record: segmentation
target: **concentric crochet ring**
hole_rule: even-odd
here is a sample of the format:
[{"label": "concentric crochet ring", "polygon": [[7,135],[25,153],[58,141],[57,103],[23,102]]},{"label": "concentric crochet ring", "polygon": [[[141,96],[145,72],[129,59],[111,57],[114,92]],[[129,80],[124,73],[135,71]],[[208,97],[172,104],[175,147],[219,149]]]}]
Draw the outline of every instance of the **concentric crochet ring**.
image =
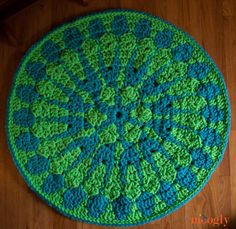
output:
[{"label": "concentric crochet ring", "polygon": [[162,217],[177,209],[193,197],[202,189],[221,160],[227,143],[230,121],[230,110],[227,92],[222,75],[205,51],[189,36],[172,25],[156,17],[135,11],[121,10],[113,10],[82,17],[72,22],[65,24],[46,35],[27,52],[18,68],[9,98],[7,124],[8,141],[15,163],[29,186],[50,205],[66,216],[86,222],[103,225],[124,226],[142,224]]}]

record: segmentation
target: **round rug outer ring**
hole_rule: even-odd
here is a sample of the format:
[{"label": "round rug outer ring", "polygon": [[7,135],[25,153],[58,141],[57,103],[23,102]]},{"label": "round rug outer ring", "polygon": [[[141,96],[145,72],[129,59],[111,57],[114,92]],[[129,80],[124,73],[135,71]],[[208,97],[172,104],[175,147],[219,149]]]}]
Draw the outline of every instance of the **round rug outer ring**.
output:
[{"label": "round rug outer ring", "polygon": [[82,17],[58,27],[46,35],[38,42],[30,48],[23,58],[16,72],[8,101],[7,118],[7,130],[8,142],[15,164],[29,186],[42,199],[59,212],[73,219],[94,224],[116,226],[129,226],[143,224],[163,217],[179,208],[201,191],[222,159],[227,143],[230,126],[230,104],[223,76],[207,53],[187,34],[164,20],[148,14],[131,10],[109,10]]}]

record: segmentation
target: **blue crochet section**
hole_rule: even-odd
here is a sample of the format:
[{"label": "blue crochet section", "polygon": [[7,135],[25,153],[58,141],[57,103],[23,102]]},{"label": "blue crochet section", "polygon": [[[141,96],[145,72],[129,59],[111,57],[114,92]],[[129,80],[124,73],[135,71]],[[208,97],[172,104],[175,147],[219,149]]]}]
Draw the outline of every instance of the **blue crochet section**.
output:
[{"label": "blue crochet section", "polygon": [[98,218],[105,210],[108,204],[108,199],[102,195],[101,194],[96,196],[91,197],[88,201],[88,210],[91,215],[92,216]]},{"label": "blue crochet section", "polygon": [[62,187],[63,189],[64,183],[64,179],[63,175],[51,174],[44,180],[44,182],[42,186],[43,191],[49,194],[52,193],[53,193],[61,189]]},{"label": "blue crochet section", "polygon": [[210,70],[209,65],[205,63],[195,62],[197,63],[192,64],[188,66],[188,76],[195,78],[199,80],[201,80],[205,77],[206,77]]},{"label": "blue crochet section", "polygon": [[195,189],[197,184],[195,175],[191,169],[187,167],[184,167],[180,169],[179,170],[177,174],[177,179],[179,184],[187,188],[191,191],[191,190]]},{"label": "blue crochet section", "polygon": [[88,28],[89,31],[92,38],[95,39],[99,39],[105,32],[105,31],[102,21],[99,19],[94,20],[90,21]]},{"label": "blue crochet section", "polygon": [[28,132],[24,133],[23,133],[19,135],[16,139],[15,143],[18,148],[26,152],[33,151],[37,150],[40,143],[40,140],[32,134]]},{"label": "blue crochet section", "polygon": [[43,63],[36,61],[38,62],[33,61],[29,61],[26,65],[26,71],[33,79],[34,80],[37,82],[38,82],[45,78],[46,77],[46,73],[45,66]]},{"label": "blue crochet section", "polygon": [[113,209],[115,214],[117,218],[117,219],[121,220],[126,219],[129,214],[131,211],[131,204],[132,204],[130,200],[130,199],[125,196],[121,196],[113,202]]},{"label": "blue crochet section", "polygon": [[153,194],[146,192],[145,191],[142,195],[141,194],[137,200],[137,206],[140,211],[141,211],[144,216],[148,216],[152,214],[155,207],[155,203]]},{"label": "blue crochet section", "polygon": [[144,19],[140,19],[136,25],[135,32],[135,34],[138,39],[142,39],[149,36],[151,31],[151,21],[149,20]]},{"label": "blue crochet section", "polygon": [[127,19],[126,17],[121,15],[122,16],[115,16],[113,21],[112,24],[112,30],[115,35],[120,36],[124,34],[129,31],[127,30],[129,29],[128,26]]},{"label": "blue crochet section", "polygon": [[60,60],[61,52],[60,46],[55,43],[54,42],[49,40],[50,41],[45,42],[42,47],[41,53],[44,58],[49,62],[56,62]]},{"label": "blue crochet section", "polygon": [[202,151],[204,150],[201,149],[197,149],[192,152],[192,158],[193,162],[196,167],[201,168],[210,169],[213,163],[212,159],[211,159],[210,155]]},{"label": "blue crochet section", "polygon": [[210,83],[202,85],[199,89],[199,94],[203,97],[209,100],[214,99],[218,94],[219,96],[220,91],[219,87],[216,85],[212,83]]},{"label": "blue crochet section", "polygon": [[25,166],[29,173],[33,174],[38,175],[44,172],[48,171],[49,167],[49,161],[48,159],[44,157],[39,155],[34,155],[36,156],[31,157],[26,164],[26,166]]},{"label": "blue crochet section", "polygon": [[177,192],[174,186],[172,186],[174,185],[168,182],[164,181],[162,183],[161,181],[161,186],[159,190],[158,195],[162,201],[163,200],[168,206],[173,205],[176,201],[176,196]]},{"label": "blue crochet section", "polygon": [[69,209],[73,209],[79,206],[85,197],[86,195],[84,191],[79,187],[80,188],[68,189],[64,194],[63,199],[63,203],[64,207]]},{"label": "blue crochet section", "polygon": [[200,136],[205,145],[208,146],[212,147],[215,146],[219,146],[220,142],[220,137],[218,133],[214,130],[210,128],[207,127],[202,130],[201,129]]},{"label": "blue crochet section", "polygon": [[193,46],[189,44],[181,44],[179,45],[175,48],[172,50],[172,54],[175,61],[185,62],[189,60],[191,58],[193,50],[194,50]]},{"label": "blue crochet section", "polygon": [[158,32],[155,37],[154,40],[155,45],[159,48],[169,48],[171,45],[173,37],[173,32],[168,29],[164,29],[163,31],[158,31]]},{"label": "blue crochet section", "polygon": [[69,28],[64,31],[64,39],[65,43],[67,46],[68,47],[72,49],[78,49],[84,40],[84,36],[83,35],[80,31],[80,30],[74,27],[73,28]]},{"label": "blue crochet section", "polygon": [[211,122],[215,123],[223,120],[224,118],[224,111],[215,106],[206,106],[202,111],[201,113],[205,118],[207,120],[210,122]]},{"label": "blue crochet section", "polygon": [[29,127],[33,126],[34,122],[35,122],[35,118],[31,111],[27,109],[23,109],[25,108],[21,109],[20,110],[13,113],[13,117],[14,121],[17,125],[25,127]]},{"label": "blue crochet section", "polygon": [[16,89],[16,93],[19,98],[23,101],[27,103],[32,103],[37,99],[39,95],[35,89],[36,88],[30,85],[19,85]]}]

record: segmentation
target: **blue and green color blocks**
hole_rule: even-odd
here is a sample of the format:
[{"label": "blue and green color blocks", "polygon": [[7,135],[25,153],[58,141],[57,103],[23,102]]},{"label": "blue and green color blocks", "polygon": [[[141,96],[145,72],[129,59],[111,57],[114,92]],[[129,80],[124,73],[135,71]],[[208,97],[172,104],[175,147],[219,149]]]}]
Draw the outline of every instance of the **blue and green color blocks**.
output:
[{"label": "blue and green color blocks", "polygon": [[7,129],[9,144],[15,163],[28,184],[34,191],[50,205],[65,215],[86,222],[104,225],[125,226],[141,224],[163,217],[184,204],[202,189],[221,160],[223,156],[228,136],[230,120],[230,110],[227,92],[222,75],[210,58],[198,44],[185,33],[159,18],[135,11],[113,10],[87,16],[78,19],[73,22],[65,24],[46,35],[28,51],[17,70],[9,99],[7,123]]}]

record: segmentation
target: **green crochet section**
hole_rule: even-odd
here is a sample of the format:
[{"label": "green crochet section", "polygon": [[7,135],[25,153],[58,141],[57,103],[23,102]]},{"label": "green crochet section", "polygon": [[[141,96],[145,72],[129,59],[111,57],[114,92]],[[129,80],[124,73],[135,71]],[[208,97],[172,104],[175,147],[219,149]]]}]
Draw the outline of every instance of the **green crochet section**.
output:
[{"label": "green crochet section", "polygon": [[228,98],[223,79],[214,63],[192,38],[170,24],[150,15],[133,11],[114,10],[83,17],[61,26],[44,37],[29,50],[23,59],[16,73],[9,100],[7,123],[8,138],[11,152],[18,168],[30,187],[51,206],[67,216],[86,222],[105,225],[124,226],[142,224],[165,216],[184,204],[203,188],[223,156],[228,137],[230,110]]}]

